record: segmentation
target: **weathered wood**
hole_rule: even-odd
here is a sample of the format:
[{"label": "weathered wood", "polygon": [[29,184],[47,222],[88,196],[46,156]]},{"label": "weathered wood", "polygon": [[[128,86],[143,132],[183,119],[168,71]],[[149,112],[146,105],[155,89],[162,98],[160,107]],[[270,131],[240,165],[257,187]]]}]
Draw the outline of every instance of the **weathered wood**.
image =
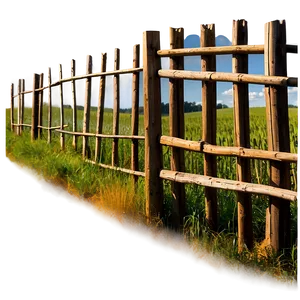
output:
[{"label": "weathered wood", "polygon": [[[268,150],[290,152],[289,125],[288,112],[287,87],[265,86],[266,111],[268,140]],[[286,42],[286,30],[285,21],[277,21],[265,23],[265,75],[278,76],[287,76]],[[267,234],[266,239],[270,241],[272,247],[276,252],[281,248],[288,248],[290,244],[290,205],[273,196],[270,199],[269,212],[267,212],[266,227],[271,229]],[[290,189],[290,167],[289,163],[281,162],[270,162],[270,185],[272,186]]]},{"label": "weathered wood", "polygon": [[[216,83],[214,82],[203,81],[202,84],[202,140],[211,144],[215,145],[216,143]],[[217,230],[217,195],[216,190],[210,187],[205,187],[205,199],[206,221],[212,230]],[[209,25],[201,25],[201,46],[204,47],[215,46],[215,27],[213,23]],[[216,177],[217,172],[216,167],[216,157],[212,155],[206,154],[204,156],[204,175]],[[216,56],[209,56],[201,55],[201,67],[203,73],[209,71],[216,72]]]},{"label": "weathered wood", "polygon": [[[73,111],[72,109],[73,115],[73,132],[76,132],[77,130],[77,110],[76,91],[76,87],[75,80],[73,80],[71,84],[72,95],[73,105]],[[74,59],[72,59],[71,62],[71,77],[73,77],[75,76],[76,68],[76,63]],[[72,142],[73,149],[77,150],[77,138],[74,134]]]},{"label": "weathered wood", "polygon": [[[59,126],[61,125],[52,127],[42,126],[38,126],[38,128],[45,129],[45,130],[49,130],[52,131],[50,130],[60,129],[61,126]],[[66,124],[62,126],[64,127],[62,128],[65,128],[69,126]],[[69,132],[67,131],[61,130],[64,132]]]},{"label": "weathered wood", "polygon": [[33,125],[29,124],[23,124],[25,123],[20,124],[17,124],[13,123],[12,125],[15,127],[19,126],[20,127],[21,126],[26,127],[30,127]]},{"label": "weathered wood", "polygon": [[[31,141],[32,141],[36,139],[38,135],[38,108],[39,92],[35,91],[32,95],[32,116],[31,121],[32,119],[31,130]],[[37,89],[39,86],[40,75],[36,74],[34,74],[33,79],[33,90]]]},{"label": "weathered wood", "polygon": [[236,73],[212,72],[206,72],[175,70],[159,70],[158,73],[160,77],[165,78],[169,78],[193,80],[199,80],[211,82],[219,81],[224,82],[243,83],[247,83],[267,85],[272,85],[298,87],[298,78],[282,76],[271,76]]},{"label": "weathered wood", "polygon": [[183,139],[166,136],[160,136],[160,144],[168,146],[177,147],[191,151],[216,155],[227,156],[235,156],[244,158],[248,158],[279,161],[283,161],[296,163],[298,160],[298,153],[292,153],[273,151],[262,150],[256,149],[252,149],[241,147],[232,147],[212,145],[203,141],[191,141]]},{"label": "weathered wood", "polygon": [[162,57],[188,56],[211,55],[216,55],[239,54],[263,54],[264,52],[264,45],[234,45],[230,46],[226,46],[208,47],[188,48],[170,49],[162,50],[158,51],[158,55]]},{"label": "weathered wood", "polygon": [[[51,79],[51,68],[48,68],[48,84],[49,88],[48,93],[48,127],[51,128],[52,124],[52,102]],[[52,143],[51,142],[51,130],[48,130],[48,144]]]},{"label": "weathered wood", "polygon": [[[22,110],[21,103],[21,79],[19,79],[18,82],[18,107],[17,116],[18,124],[22,123],[21,122],[21,108]],[[19,125],[17,128],[17,135],[20,135],[21,131],[20,126]]]},{"label": "weathered wood", "polygon": [[[60,86],[60,128],[63,129],[64,119],[64,114],[63,97],[63,85],[61,81]],[[60,133],[60,141],[61,149],[64,149],[65,145],[65,141],[64,134],[62,133]],[[59,68],[59,80],[62,80],[62,66],[60,63]]]},{"label": "weathered wood", "polygon": [[[39,93],[39,104],[38,121],[38,126],[42,126],[43,122],[43,91],[42,89]],[[41,72],[40,77],[39,88],[43,88],[43,82],[44,74],[42,73]],[[42,132],[41,128],[38,128],[38,137],[40,140],[42,133]]]},{"label": "weathered wood", "polygon": [[[169,124],[170,136],[184,139],[185,124],[184,123],[184,84],[182,79],[169,79]],[[184,184],[173,182],[171,189],[173,198],[172,205],[172,214],[171,221],[174,228],[177,229],[183,225],[183,219],[186,215],[186,208],[185,189]],[[185,172],[184,153],[183,149],[177,148],[171,148],[171,170]],[[170,48],[172,49],[184,47],[184,28],[170,28]],[[170,69],[173,70],[175,69],[184,70],[184,57],[170,57]]]},{"label": "weathered wood", "polygon": [[[249,105],[249,91],[248,84],[234,83],[233,86],[234,122],[234,143],[236,147],[243,147],[250,148],[250,128]],[[253,249],[253,237],[252,214],[252,206],[251,195],[239,192],[238,191],[237,196],[238,207],[237,211],[238,217],[238,251],[240,252],[244,250],[245,246],[249,249]],[[233,21],[232,44],[235,45],[246,45],[248,42],[248,32],[247,21],[243,20],[239,20],[237,21]],[[251,182],[251,176],[250,159],[237,158],[237,180],[243,182]],[[248,73],[248,54],[234,54],[232,60],[232,73]]]},{"label": "weathered wood", "polygon": [[[87,78],[86,80],[85,93],[84,116],[83,123],[83,133],[85,133],[89,132],[90,118],[91,95],[91,78]],[[89,159],[91,156],[91,154],[88,142],[88,138],[87,136],[83,136],[83,144],[82,155],[83,159],[87,156]],[[91,75],[92,71],[92,56],[88,55],[87,57],[86,66],[86,73]]]},{"label": "weathered wood", "polygon": [[160,48],[160,33],[156,31],[147,31],[143,33],[143,83],[144,105],[144,117],[145,139],[145,185],[146,207],[146,213],[147,221],[151,223],[151,216],[155,215],[156,216],[162,217],[163,209],[163,195],[162,182],[159,176],[160,171],[162,168],[162,148],[159,142],[159,139],[161,135],[161,92],[160,79],[158,75],[158,71],[161,67],[161,62],[157,52]]},{"label": "weathered wood", "polygon": [[109,71],[104,72],[94,73],[83,75],[79,75],[74,77],[66,78],[65,78],[61,81],[59,81],[55,83],[53,83],[53,86],[57,85],[61,82],[66,82],[75,80],[86,79],[95,77],[106,76],[116,75],[127,74],[138,72],[142,72],[144,68],[140,67],[138,68],[132,68],[119,70]]},{"label": "weathered wood", "polygon": [[103,134],[89,133],[77,132],[67,131],[58,129],[56,131],[58,132],[62,132],[71,135],[83,136],[92,137],[106,138],[115,139],[130,139],[145,140],[145,138],[144,136],[140,136],[122,135],[117,135]]},{"label": "weathered wood", "polygon": [[[102,134],[103,127],[104,107],[105,94],[106,76],[101,76],[100,79],[99,91],[99,95],[97,113],[96,133],[98,134]],[[101,160],[100,155],[101,142],[101,138],[97,136],[95,146],[95,161],[97,162]],[[102,53],[101,58],[101,73],[103,73],[106,71],[107,55],[106,53]]]},{"label": "weathered wood", "polygon": [[246,193],[273,196],[286,200],[287,203],[297,201],[297,192],[285,189],[270,186],[266,185],[243,182],[225,179],[202,175],[186,173],[167,170],[161,170],[160,174],[160,178],[183,183],[195,184],[216,189],[220,189],[236,191]]},{"label": "weathered wood", "polygon": [[[24,97],[25,97],[23,93],[22,92],[25,91],[25,79],[22,79],[21,81],[21,115],[20,124],[23,124],[24,123],[24,99],[25,101]],[[23,125],[20,128],[20,133],[22,133],[23,129]]]},{"label": "weathered wood", "polygon": [[14,124],[13,126],[14,122],[14,85],[12,82],[11,87],[11,108],[10,113],[11,127],[11,131],[15,132],[14,131]]},{"label": "weathered wood", "polygon": [[121,172],[130,174],[136,176],[140,176],[145,177],[145,173],[140,171],[135,171],[124,168],[116,167],[108,165],[102,163],[98,163],[94,161],[86,159],[85,161],[92,164],[99,166],[103,168],[109,169],[117,171],[121,171]]},{"label": "weathered wood", "polygon": [[[113,108],[113,133],[114,135],[118,135],[119,131],[119,117],[120,101],[120,97],[119,76],[118,74],[113,76],[113,95],[114,99]],[[118,152],[118,139],[114,139],[112,143],[112,166],[114,166],[118,165],[119,161]],[[120,51],[117,47],[115,50],[114,61],[114,70],[118,70],[120,66]]]},{"label": "weathered wood", "polygon": [[[138,135],[138,133],[139,127],[138,129],[139,121],[139,73],[133,73],[132,78],[132,103],[131,126],[131,134],[134,135]],[[136,172],[139,168],[138,159],[138,140],[134,139],[132,140],[131,149],[131,169]],[[135,45],[133,48],[133,68],[138,68],[140,63],[140,45]],[[135,187],[138,180],[138,177],[136,176],[132,176],[133,184]]]}]

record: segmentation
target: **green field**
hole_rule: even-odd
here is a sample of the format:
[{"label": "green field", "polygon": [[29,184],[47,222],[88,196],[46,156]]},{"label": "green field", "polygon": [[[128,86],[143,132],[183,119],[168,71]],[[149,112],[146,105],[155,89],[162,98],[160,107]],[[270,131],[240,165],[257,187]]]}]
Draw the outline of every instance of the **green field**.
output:
[{"label": "green field", "polygon": [[[85,164],[81,160],[81,152],[82,138],[78,138],[78,149],[76,153],[72,148],[72,136],[65,134],[66,150],[63,154],[59,148],[59,133],[53,133],[53,140],[50,146],[46,144],[47,138],[47,131],[43,131],[42,141],[30,144],[29,129],[25,129],[23,137],[17,137],[10,133],[9,110],[7,110],[7,152],[9,157],[13,157],[18,161],[38,169],[41,162],[45,165],[42,173],[49,177],[58,177],[74,187],[83,196],[92,197],[100,191],[104,184],[110,186],[113,181],[124,187],[129,180],[130,176],[125,174],[112,175],[111,171],[101,170],[97,167]],[[236,259],[249,265],[249,256],[242,256],[237,253],[237,212],[236,193],[229,191],[218,190],[218,200],[219,218],[218,229],[219,235],[212,233],[205,226],[204,188],[199,186],[186,184],[187,204],[187,215],[184,221],[184,233],[190,238],[210,241],[207,246],[211,251],[221,253],[229,259]],[[291,203],[291,228],[292,248],[283,253],[280,260],[274,256],[263,262],[258,259],[250,259],[257,267],[279,276],[290,276],[295,279],[297,272],[296,242],[297,234],[297,203]],[[267,150],[267,136],[265,113],[265,108],[250,108],[250,136],[252,148]],[[234,124],[232,108],[217,110],[217,145],[234,146]],[[258,244],[264,239],[265,229],[265,211],[268,204],[268,197],[264,196],[253,195],[253,227],[255,240]],[[185,139],[197,141],[201,139],[202,129],[201,113],[185,113]],[[252,183],[269,184],[269,161],[251,159],[251,165]],[[236,157],[217,156],[217,176],[228,179],[236,179]],[[203,174],[203,154],[185,151],[185,162],[186,172]],[[290,130],[291,152],[297,153],[298,147],[298,129],[297,118],[298,110],[290,107],[289,111],[290,121]],[[131,155],[130,155],[131,140],[119,140],[119,167],[130,168]],[[171,212],[171,183],[164,180],[164,203],[165,215],[164,224],[169,227]],[[131,205],[130,209],[136,210],[139,216],[143,216],[144,212],[143,180],[142,177],[139,181],[138,195],[127,194],[126,202],[129,195],[134,195],[136,203]],[[111,164],[112,139],[102,139],[100,158],[101,163]],[[127,114],[120,114],[120,123],[119,134],[126,135],[131,135],[131,116]],[[112,128],[113,120],[111,111],[105,111],[103,133],[112,135]],[[163,165],[165,169],[170,169],[170,148],[163,146]],[[139,141],[139,170],[144,171],[144,141]],[[292,190],[297,190],[297,164],[291,164],[291,173]],[[69,126],[65,129],[72,131],[72,109],[65,109],[65,118],[64,123]],[[162,119],[162,135],[169,135],[169,117],[165,115]],[[53,108],[53,117],[52,126],[59,126],[59,108]],[[96,124],[96,112],[91,110],[90,132],[95,132]],[[31,108],[25,108],[24,123],[31,124]],[[78,131],[82,131],[83,117],[83,111],[79,110],[77,114],[78,118]],[[92,155],[91,159],[94,159],[95,138],[88,138]],[[139,135],[144,135],[143,116],[140,116]],[[43,125],[47,127],[47,105],[44,109]],[[17,119],[17,110],[14,114]]]}]

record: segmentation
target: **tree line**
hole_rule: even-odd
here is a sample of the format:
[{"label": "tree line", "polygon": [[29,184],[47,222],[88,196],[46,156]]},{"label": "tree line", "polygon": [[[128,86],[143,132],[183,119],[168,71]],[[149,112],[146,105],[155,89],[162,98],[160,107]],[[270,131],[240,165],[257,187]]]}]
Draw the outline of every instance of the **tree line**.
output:
[{"label": "tree line", "polygon": [[[184,102],[184,111],[185,113],[192,112],[201,112],[202,110],[202,106],[200,103],[190,102]],[[167,115],[165,114],[169,114],[169,103],[163,103],[162,101],[161,106],[161,113]],[[133,109],[129,108],[124,108],[126,109],[120,109],[120,112],[125,113],[131,113]],[[228,108],[228,106],[224,104],[219,103],[218,105],[217,103],[217,109]],[[139,107],[139,113],[143,113],[144,111],[143,107]]]}]

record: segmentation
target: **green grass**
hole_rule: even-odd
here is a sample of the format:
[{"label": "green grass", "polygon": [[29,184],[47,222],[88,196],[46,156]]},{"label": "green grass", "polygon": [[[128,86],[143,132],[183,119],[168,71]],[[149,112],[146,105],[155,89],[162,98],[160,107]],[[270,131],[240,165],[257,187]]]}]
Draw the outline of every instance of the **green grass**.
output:
[{"label": "green grass", "polygon": [[[43,131],[42,139],[31,144],[28,127],[20,138],[10,131],[9,118],[9,110],[7,110],[6,135],[6,148],[8,157],[18,162],[37,170],[41,175],[57,184],[62,184],[71,192],[86,198],[98,207],[116,211],[119,216],[124,212],[138,219],[143,222],[145,209],[144,192],[144,180],[140,178],[137,192],[134,191],[129,175],[109,171],[83,162],[81,156],[82,138],[78,138],[78,151],[74,151],[71,145],[72,141],[72,135],[65,135],[66,143],[65,151],[60,150],[58,133],[53,133],[53,140],[51,144],[47,145],[47,132]],[[219,212],[218,233],[212,232],[205,225],[204,187],[187,184],[185,188],[187,197],[187,215],[184,220],[183,232],[190,242],[211,252],[220,254],[230,261],[240,262],[253,267],[260,272],[266,272],[286,280],[297,278],[297,203],[291,203],[291,231],[292,245],[291,249],[285,249],[277,255],[270,253],[266,259],[260,259],[258,246],[251,253],[246,250],[240,255],[237,250],[237,211],[236,194],[231,191],[218,190],[218,206]],[[251,147],[267,150],[265,108],[252,108],[250,111]],[[234,137],[233,109],[218,110],[217,129],[217,145],[232,146]],[[268,204],[268,197],[253,195],[253,227],[256,246],[264,239],[265,227],[265,211]],[[187,139],[198,141],[201,137],[202,127],[201,113],[187,113],[185,117],[185,135]],[[251,160],[252,183],[268,184],[269,178],[269,162],[258,160]],[[236,179],[236,158],[219,156],[217,160],[218,177],[230,179]],[[203,154],[185,151],[185,162],[186,172],[203,174]],[[291,152],[297,152],[298,142],[297,109],[289,109],[290,119],[290,130]],[[168,227],[171,214],[172,199],[170,182],[164,180],[164,224]],[[130,140],[119,140],[119,167],[130,168]],[[107,164],[111,164],[112,139],[102,139],[100,162]],[[120,114],[120,134],[131,134],[131,120],[129,114]],[[103,133],[112,135],[112,111],[106,111],[104,115],[104,122]],[[163,162],[164,168],[170,168],[170,147],[163,147]],[[292,189],[297,190],[297,173],[296,164],[291,164],[291,171]],[[144,170],[144,152],[143,141],[139,141],[139,164],[140,170]],[[65,109],[65,122],[68,126],[67,130],[72,131],[72,109]],[[169,132],[168,126],[169,118],[165,115],[162,119],[162,133],[168,136]],[[91,110],[90,132],[95,132],[96,124],[96,112]],[[53,108],[53,119],[52,126],[59,126],[59,108]],[[25,107],[25,114],[24,123],[31,123],[31,109]],[[83,111],[78,111],[78,131],[82,131]],[[140,116],[139,135],[144,135],[143,116]],[[95,138],[89,138],[92,156],[94,156]],[[44,116],[43,125],[47,127],[47,107],[44,107]],[[15,120],[18,115],[15,110]]]}]

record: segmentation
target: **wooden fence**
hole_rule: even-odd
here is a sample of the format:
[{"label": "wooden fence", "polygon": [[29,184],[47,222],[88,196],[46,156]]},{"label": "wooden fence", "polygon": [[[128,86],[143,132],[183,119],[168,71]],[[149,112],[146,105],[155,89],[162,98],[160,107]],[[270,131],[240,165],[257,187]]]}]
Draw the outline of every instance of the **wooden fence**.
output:
[{"label": "wooden fence", "polygon": [[[233,21],[232,46],[215,47],[215,25],[201,25],[201,48],[184,48],[184,28],[170,28],[170,49],[160,50],[160,33],[156,31],[147,31],[143,33],[143,67],[139,66],[140,54],[140,45],[134,45],[133,58],[133,65],[131,69],[119,70],[120,50],[115,48],[114,71],[106,71],[106,53],[101,56],[101,73],[92,73],[92,56],[87,57],[86,75],[75,76],[75,60],[71,61],[71,78],[63,78],[60,64],[59,81],[51,83],[51,68],[48,72],[48,85],[43,87],[43,74],[33,74],[33,91],[25,91],[25,80],[19,80],[18,93],[14,96],[14,85],[11,86],[11,129],[16,131],[20,135],[25,125],[31,128],[31,140],[39,138],[43,129],[48,131],[48,142],[51,143],[51,130],[60,132],[60,144],[63,149],[65,144],[64,138],[65,134],[73,135],[73,147],[77,149],[77,139],[79,135],[83,138],[82,157],[88,162],[106,168],[132,174],[135,183],[138,176],[145,177],[146,213],[149,223],[152,215],[162,216],[163,208],[163,190],[162,179],[172,180],[173,199],[173,226],[180,227],[186,214],[186,200],[184,182],[205,186],[205,198],[206,218],[209,225],[213,230],[217,229],[217,189],[237,191],[238,213],[238,247],[241,252],[245,244],[250,250],[253,246],[252,213],[251,194],[260,194],[269,196],[269,206],[266,216],[266,238],[275,250],[289,246],[290,234],[290,201],[297,201],[297,192],[290,190],[290,163],[298,161],[298,155],[290,152],[287,86],[298,87],[298,78],[287,77],[286,53],[298,53],[297,46],[286,44],[286,28],[285,21],[275,21],[265,24],[265,43],[261,45],[247,45],[248,35],[246,20]],[[217,81],[233,82],[235,147],[216,146],[216,85]],[[259,84],[265,86],[266,113],[268,137],[268,150],[251,149],[250,144],[248,83]],[[183,80],[202,80],[202,141],[184,140],[184,103]],[[118,76],[132,72],[132,130],[130,136],[119,135],[120,88]],[[109,135],[102,133],[106,76],[113,76],[113,134]],[[161,93],[160,78],[169,78],[170,136],[162,136],[161,115]],[[264,185],[251,183],[250,159],[270,160],[270,185]],[[237,181],[217,178],[216,156],[237,156]],[[204,175],[192,174],[185,172],[184,150],[204,153]],[[86,79],[83,132],[77,132],[76,94],[75,80]],[[66,131],[64,122],[63,87],[64,82],[71,82],[73,103],[73,131]],[[89,133],[91,97],[91,81],[93,77],[100,77],[99,100],[97,112],[96,133]],[[131,139],[131,170],[118,167],[118,139]],[[248,54],[264,54],[265,75],[248,74]],[[60,86],[60,126],[52,127],[52,101],[51,88],[55,86]],[[98,163],[101,139],[112,138],[112,165]],[[139,74],[143,70],[144,124],[145,136],[138,136],[139,104]],[[216,55],[232,54],[232,73],[216,72]],[[183,56],[201,55],[201,71],[185,71]],[[32,93],[32,124],[24,124],[24,96],[28,93]],[[139,170],[138,157],[138,140],[145,140],[145,172]],[[163,170],[162,157],[162,145],[171,147],[171,170]],[[42,127],[43,92],[48,88],[48,127]],[[88,142],[90,137],[96,138],[94,159],[92,161]],[[170,57],[170,70],[161,69],[161,57]],[[13,114],[15,97],[18,98],[18,118],[15,124]]]}]

